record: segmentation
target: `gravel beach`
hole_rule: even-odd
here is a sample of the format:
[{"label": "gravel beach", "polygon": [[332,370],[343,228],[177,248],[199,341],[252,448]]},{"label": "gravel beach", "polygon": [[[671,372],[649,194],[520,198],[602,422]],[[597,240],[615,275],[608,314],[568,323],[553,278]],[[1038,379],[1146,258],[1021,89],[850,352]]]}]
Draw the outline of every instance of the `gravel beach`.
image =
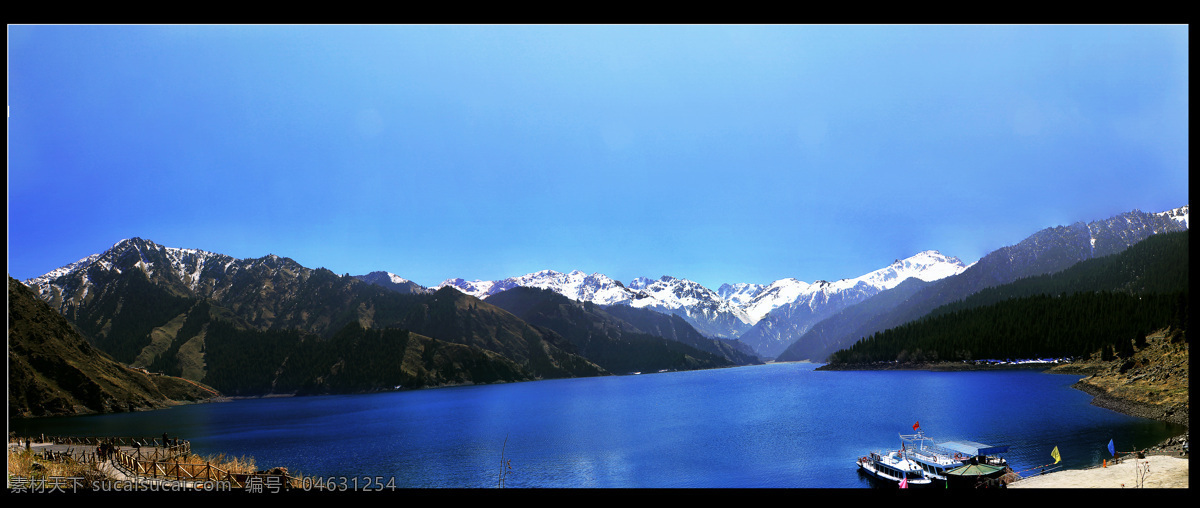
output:
[{"label": "gravel beach", "polygon": [[1144,459],[1125,459],[1119,464],[1089,469],[1060,471],[1037,476],[1028,477],[1010,484],[1007,488],[1137,488],[1137,464],[1144,466],[1148,462],[1149,472],[1144,477],[1143,488],[1188,488],[1189,463],[1187,458],[1164,455],[1149,455]]}]

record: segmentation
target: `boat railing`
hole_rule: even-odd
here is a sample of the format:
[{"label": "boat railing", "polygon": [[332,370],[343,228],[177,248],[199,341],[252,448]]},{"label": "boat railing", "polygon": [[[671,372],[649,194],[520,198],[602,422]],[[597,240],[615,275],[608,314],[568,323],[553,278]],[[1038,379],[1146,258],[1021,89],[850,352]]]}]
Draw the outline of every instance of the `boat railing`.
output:
[{"label": "boat railing", "polygon": [[953,465],[958,464],[968,459],[953,451],[936,448],[916,448],[918,449],[908,450],[908,452],[921,458],[929,462],[941,465]]},{"label": "boat railing", "polygon": [[934,454],[919,449],[917,450],[908,450],[907,453],[927,461],[937,463],[939,458]]}]

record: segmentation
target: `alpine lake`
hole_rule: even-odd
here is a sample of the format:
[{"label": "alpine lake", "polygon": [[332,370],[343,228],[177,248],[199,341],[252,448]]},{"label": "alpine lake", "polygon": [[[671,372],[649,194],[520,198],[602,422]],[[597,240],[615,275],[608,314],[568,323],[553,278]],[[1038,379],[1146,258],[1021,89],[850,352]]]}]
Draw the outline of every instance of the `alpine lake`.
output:
[{"label": "alpine lake", "polygon": [[954,372],[906,371],[819,371],[811,363],[776,363],[745,367],[330,396],[275,397],[186,405],[155,411],[88,416],[10,420],[10,431],[19,435],[160,436],[164,433],[190,440],[195,454],[253,457],[260,469],[284,465],[293,473],[366,488],[391,484],[396,488],[496,488],[575,488],[870,488],[870,482],[858,473],[854,460],[871,452],[900,449],[900,434],[911,434],[915,424],[936,441],[965,440],[1010,447],[1003,455],[1013,469],[1027,476],[1053,461],[1050,451],[1057,446],[1063,468],[1089,468],[1107,458],[1110,439],[1119,451],[1141,450],[1187,430],[1183,426],[1129,416],[1090,405],[1091,396],[1069,387],[1082,376],[1044,373],[1027,369]]}]

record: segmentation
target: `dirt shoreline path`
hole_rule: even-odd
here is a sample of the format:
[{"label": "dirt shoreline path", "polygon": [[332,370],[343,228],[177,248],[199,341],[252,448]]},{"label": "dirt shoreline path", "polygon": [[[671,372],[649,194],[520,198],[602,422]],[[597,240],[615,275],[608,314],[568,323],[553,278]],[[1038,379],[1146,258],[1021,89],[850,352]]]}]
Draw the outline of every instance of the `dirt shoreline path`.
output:
[{"label": "dirt shoreline path", "polygon": [[1144,469],[1148,461],[1148,472],[1144,477],[1143,488],[1188,488],[1189,458],[1164,455],[1149,455],[1144,459],[1127,459],[1118,464],[1088,469],[1058,471],[1037,476],[1031,476],[1009,484],[1007,488],[1137,488],[1138,468],[1140,464]]}]

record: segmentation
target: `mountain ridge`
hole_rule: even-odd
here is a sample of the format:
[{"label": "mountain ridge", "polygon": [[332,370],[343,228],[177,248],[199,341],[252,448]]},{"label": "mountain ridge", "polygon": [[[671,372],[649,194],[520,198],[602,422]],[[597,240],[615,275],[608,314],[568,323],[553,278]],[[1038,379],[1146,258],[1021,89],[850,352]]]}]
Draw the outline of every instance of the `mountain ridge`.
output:
[{"label": "mountain ridge", "polygon": [[[921,280],[944,280],[978,268],[979,261],[967,267],[960,260],[929,250],[855,278],[807,283],[788,277],[766,285],[744,283],[724,285],[717,292],[689,280],[666,276],[656,280],[640,277],[625,285],[600,273],[542,271],[498,281],[472,281],[452,278],[433,288],[425,288],[386,271],[354,277],[357,281],[403,293],[428,294],[447,286],[484,298],[515,286],[547,287],[575,299],[608,305],[621,304],[678,315],[707,336],[727,339],[740,338],[766,358],[762,348],[787,346],[787,338],[797,339],[835,312],[895,286],[926,268],[933,274]],[[164,247],[137,237],[116,242],[113,248],[24,281],[66,316],[79,311],[75,307],[96,297],[94,280],[124,269],[139,268],[151,282],[166,289],[168,295],[193,295],[227,301],[237,317],[252,325],[268,328],[277,322],[297,323],[310,332],[329,334],[339,325],[329,316],[312,317],[295,305],[285,308],[277,306],[254,312],[239,311],[271,301],[272,293],[295,291],[307,284],[312,274],[319,274],[326,288],[307,288],[325,298],[349,291],[344,283],[328,284],[335,275],[321,267],[314,270],[273,254],[259,258],[238,260],[226,255],[201,250]],[[1000,248],[986,256],[992,266],[988,285],[1030,273],[1026,267],[1032,263],[1058,263],[1059,268],[1083,257],[1095,256],[1128,244],[1135,229],[1123,226],[1157,221],[1153,228],[1168,229],[1164,224],[1188,225],[1188,206],[1148,215],[1137,210],[1102,220],[1043,229],[1021,243],[1060,250],[1055,261],[1030,257],[1031,249]],[[358,301],[359,320],[370,321],[370,303]],[[1064,243],[1061,238],[1073,235],[1085,239]],[[266,280],[261,288],[243,280]],[[921,263],[919,258],[936,258],[936,263]],[[345,305],[349,296],[341,294]]]},{"label": "mountain ridge", "polygon": [[999,248],[989,253],[958,275],[942,279],[908,296],[891,307],[877,309],[869,315],[857,314],[834,315],[816,324],[777,357],[784,361],[812,360],[821,362],[834,351],[829,349],[831,344],[849,345],[862,338],[917,319],[940,306],[969,296],[987,288],[1034,276],[1061,271],[1081,261],[1117,253],[1150,236],[1161,233],[1188,230],[1188,205],[1164,212],[1148,213],[1135,210],[1088,223],[1078,222],[1065,226],[1050,227],[1037,231],[1016,244]]},{"label": "mountain ridge", "polygon": [[[603,374],[603,370],[559,347],[562,338],[542,334],[505,311],[463,295],[471,301],[458,302],[458,292],[405,294],[346,276],[340,276],[324,268],[309,269],[288,258],[273,255],[239,260],[221,254],[168,248],[140,238],[119,241],[113,248],[54,278],[35,280],[38,295],[71,321],[100,348],[126,364],[136,360],[153,364],[167,354],[167,367],[186,360],[193,364],[204,362],[204,324],[193,330],[194,336],[178,336],[171,332],[198,301],[212,302],[212,310],[239,327],[265,332],[294,330],[329,340],[351,322],[367,328],[401,328],[435,339],[477,347],[505,355],[528,369],[532,378]],[[177,356],[184,347],[179,341],[194,341],[184,356]],[[197,315],[197,323],[209,323],[209,318]]]},{"label": "mountain ridge", "polygon": [[603,306],[571,299],[550,289],[520,286],[494,295],[489,301],[531,324],[551,329],[579,348],[580,355],[591,359],[610,372],[625,373],[724,367],[748,363],[730,359],[711,342],[720,342],[710,338],[707,346],[695,343],[688,345],[686,337],[667,338],[645,332],[629,322],[606,311],[616,307],[631,308],[623,306]]},{"label": "mountain ridge", "polygon": [[1188,231],[1155,234],[1117,253],[1081,261],[1064,270],[1022,279],[983,290],[965,299],[941,306],[917,320],[879,332],[831,355],[830,365],[859,365],[880,362],[965,361],[989,358],[1045,358],[1080,357],[1099,351],[1103,357],[1128,357],[1153,331],[1168,328],[1187,334]]},{"label": "mountain ridge", "polygon": [[[749,330],[738,338],[755,349],[762,356],[774,359],[814,325],[844,309],[882,292],[894,288],[908,279],[916,279],[931,282],[961,273],[969,267],[956,257],[946,256],[935,250],[927,250],[855,278],[843,279],[834,282],[818,281],[808,286],[793,286],[789,289],[796,295],[785,297],[785,303],[775,305]],[[751,301],[752,306],[771,290],[768,289]]]},{"label": "mountain ridge", "polygon": [[[532,325],[510,311],[447,285],[433,291],[389,272],[342,277],[324,268],[309,269],[291,259],[272,254],[247,260],[202,250],[167,247],[136,237],[22,283],[10,278],[10,286],[18,285],[75,329],[89,346],[118,362],[206,383],[209,378],[237,384],[239,393],[273,393],[276,387],[296,393],[323,393],[405,387],[602,375],[611,373],[581,353],[602,354],[613,368],[705,368],[705,354],[732,359],[733,364],[752,363],[749,347],[740,340],[712,339],[713,327],[745,325],[750,302],[791,299],[786,290],[818,288],[768,312],[754,325],[773,325],[780,335],[801,335],[778,358],[782,361],[823,359],[830,347],[844,348],[862,330],[912,321],[929,312],[928,307],[980,292],[1002,281],[1065,270],[1081,261],[1119,253],[1152,235],[1188,229],[1188,207],[1148,214],[1137,210],[1100,220],[1046,228],[1013,245],[997,249],[970,265],[929,250],[856,278],[808,283],[784,278],[771,285],[725,284],[717,292],[691,281],[668,276],[634,279],[628,286],[598,273],[542,271],[488,286],[491,296],[537,284],[564,298],[535,319],[576,316]],[[609,344],[621,343],[623,336],[659,352],[688,350],[658,338],[668,338],[706,353],[683,353],[682,363],[661,365],[639,364],[580,329],[560,327],[564,324],[607,330]],[[80,406],[45,390],[18,388],[58,410]],[[782,318],[814,320],[829,309],[839,310],[802,333]],[[254,355],[243,351],[235,364],[208,354],[241,350],[254,343]],[[88,403],[104,412],[138,406],[134,403]],[[557,292],[569,287],[578,298],[613,302],[604,306],[573,300]],[[13,371],[25,376],[36,368],[17,363]],[[9,320],[23,327],[30,319],[14,316],[11,304]],[[55,367],[76,382],[89,377]],[[797,347],[809,348],[800,358],[787,356]],[[711,325],[706,332],[691,324],[699,319]],[[929,269],[930,282],[912,275]],[[263,365],[265,357],[280,364]],[[347,351],[328,349],[343,344]]]},{"label": "mountain ridge", "polygon": [[[718,292],[692,281],[665,275],[657,279],[637,276],[628,285],[599,273],[587,274],[578,270],[567,273],[545,270],[495,281],[447,279],[435,288],[450,287],[482,299],[515,287],[534,287],[553,290],[575,300],[604,305],[626,305],[680,316],[705,335],[725,339],[740,339],[771,313],[803,300],[807,306],[820,316],[844,307],[843,298],[852,293],[857,295],[849,303],[894,286],[909,277],[936,280],[962,271],[967,267],[957,257],[945,256],[935,250],[928,250],[857,277],[830,282],[819,280],[811,284],[792,278],[779,279],[767,285],[745,283],[723,284]],[[786,343],[764,350],[758,341],[742,339],[760,355],[773,357]],[[831,300],[837,302],[837,309],[824,309]]]}]

